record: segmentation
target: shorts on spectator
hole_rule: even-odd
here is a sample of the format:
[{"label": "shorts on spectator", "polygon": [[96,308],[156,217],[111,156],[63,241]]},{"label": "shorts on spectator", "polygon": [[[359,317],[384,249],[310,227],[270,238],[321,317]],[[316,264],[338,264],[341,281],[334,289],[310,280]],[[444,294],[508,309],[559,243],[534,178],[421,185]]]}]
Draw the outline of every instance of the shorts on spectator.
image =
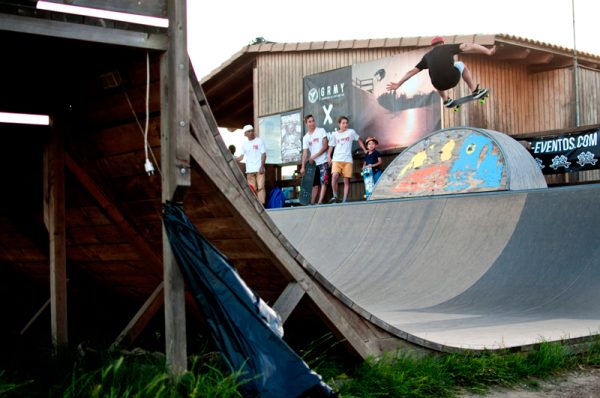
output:
[{"label": "shorts on spectator", "polygon": [[317,168],[313,182],[313,186],[323,185],[327,185],[329,182],[329,170],[328,163],[326,162],[320,165],[317,165]]},{"label": "shorts on spectator", "polygon": [[340,174],[344,177],[347,178],[351,178],[352,176],[352,169],[353,163],[351,162],[341,162],[336,161],[332,162],[332,173],[336,173],[336,172]]}]

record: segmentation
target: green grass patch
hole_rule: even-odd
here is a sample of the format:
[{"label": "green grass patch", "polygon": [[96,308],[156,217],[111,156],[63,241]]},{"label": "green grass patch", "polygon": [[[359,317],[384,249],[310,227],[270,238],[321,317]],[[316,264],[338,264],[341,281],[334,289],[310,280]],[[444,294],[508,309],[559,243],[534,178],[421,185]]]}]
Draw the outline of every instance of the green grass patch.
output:
[{"label": "green grass patch", "polygon": [[[573,354],[573,348],[556,343],[542,343],[528,353],[486,352],[476,355],[442,354],[419,357],[399,354],[352,364],[336,355],[334,349],[339,343],[329,335],[315,341],[300,352],[312,369],[321,374],[326,382],[338,390],[343,398],[398,397],[454,397],[463,389],[483,393],[492,386],[509,387],[519,383],[534,389],[539,386],[539,380],[583,366],[600,366],[600,339],[590,344],[583,353]],[[0,370],[0,397],[53,397],[72,398],[86,397],[99,398],[146,398],[204,397],[211,398],[239,397],[240,375],[229,373],[216,352],[192,357],[189,364],[190,370],[177,379],[169,377],[163,354],[143,353],[118,357],[101,354],[93,360],[70,359],[44,368],[50,376],[45,379],[28,375],[20,378]]]},{"label": "green grass patch", "polygon": [[542,343],[528,353],[486,352],[479,354],[452,354],[417,357],[404,355],[388,356],[378,360],[372,359],[364,362],[351,373],[351,377],[331,381],[338,389],[343,397],[359,397],[363,398],[378,397],[454,397],[461,389],[483,393],[493,386],[509,387],[519,383],[524,382],[533,388],[539,384],[537,380],[568,371],[578,366],[597,366],[600,362],[600,344],[596,340],[584,354],[572,354],[570,347],[555,343]]}]

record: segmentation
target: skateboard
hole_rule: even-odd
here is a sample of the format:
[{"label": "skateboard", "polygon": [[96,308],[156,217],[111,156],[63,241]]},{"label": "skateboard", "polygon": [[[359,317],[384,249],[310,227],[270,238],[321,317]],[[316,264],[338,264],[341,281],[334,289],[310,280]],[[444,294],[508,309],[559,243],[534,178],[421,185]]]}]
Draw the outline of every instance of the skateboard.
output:
[{"label": "skateboard", "polygon": [[[456,99],[452,105],[448,108],[452,108],[454,112],[458,112],[462,104],[472,101],[476,100],[475,95],[471,94],[464,97]],[[490,93],[488,88],[488,90],[485,95],[481,96],[483,97],[478,98],[480,104],[485,104],[486,100],[489,96]]]},{"label": "skateboard", "polygon": [[299,196],[299,200],[300,204],[305,205],[310,204],[312,192],[313,184],[317,167],[315,163],[306,162],[305,167],[305,173],[302,177],[301,184],[301,188]]},{"label": "skateboard", "polygon": [[368,199],[372,193],[374,188],[374,180],[373,171],[371,167],[366,167],[362,170],[361,174],[363,177],[365,188],[365,199]]}]

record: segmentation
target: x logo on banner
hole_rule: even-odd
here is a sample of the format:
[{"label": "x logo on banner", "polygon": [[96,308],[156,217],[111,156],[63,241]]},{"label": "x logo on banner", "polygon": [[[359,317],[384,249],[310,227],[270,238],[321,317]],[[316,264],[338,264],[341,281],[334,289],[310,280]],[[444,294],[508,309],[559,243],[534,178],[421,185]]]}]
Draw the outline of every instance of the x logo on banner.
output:
[{"label": "x logo on banner", "polygon": [[331,112],[333,108],[333,105],[330,103],[328,107],[326,108],[324,104],[322,107],[325,113],[324,125],[331,124],[333,124],[333,121],[331,117]]}]

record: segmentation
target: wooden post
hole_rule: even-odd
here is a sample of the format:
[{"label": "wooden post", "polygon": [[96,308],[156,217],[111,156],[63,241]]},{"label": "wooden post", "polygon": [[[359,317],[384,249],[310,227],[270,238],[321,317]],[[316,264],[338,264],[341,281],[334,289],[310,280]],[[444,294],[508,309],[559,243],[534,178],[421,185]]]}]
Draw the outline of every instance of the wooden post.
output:
[{"label": "wooden post", "polygon": [[297,282],[290,282],[286,287],[282,293],[278,298],[272,308],[279,314],[283,324],[287,320],[293,311],[297,306],[304,295],[305,291],[303,287]]},{"label": "wooden post", "polygon": [[47,145],[44,155],[44,217],[49,234],[50,290],[51,324],[52,341],[56,351],[68,344],[67,301],[66,249],[65,206],[65,180],[64,167],[65,161],[63,132],[61,128],[53,128],[51,142]]},{"label": "wooden post", "polygon": [[[168,2],[169,26],[169,50],[161,59],[161,153],[162,175],[162,201],[182,200],[184,188],[191,185],[190,166],[190,147],[191,141],[189,125],[190,119],[189,84],[189,61],[187,53],[187,45],[186,0],[173,0]],[[187,369],[187,356],[185,311],[184,280],[172,252],[165,229],[163,225],[163,257],[165,324],[165,340],[167,364],[172,375],[179,375]]]}]

